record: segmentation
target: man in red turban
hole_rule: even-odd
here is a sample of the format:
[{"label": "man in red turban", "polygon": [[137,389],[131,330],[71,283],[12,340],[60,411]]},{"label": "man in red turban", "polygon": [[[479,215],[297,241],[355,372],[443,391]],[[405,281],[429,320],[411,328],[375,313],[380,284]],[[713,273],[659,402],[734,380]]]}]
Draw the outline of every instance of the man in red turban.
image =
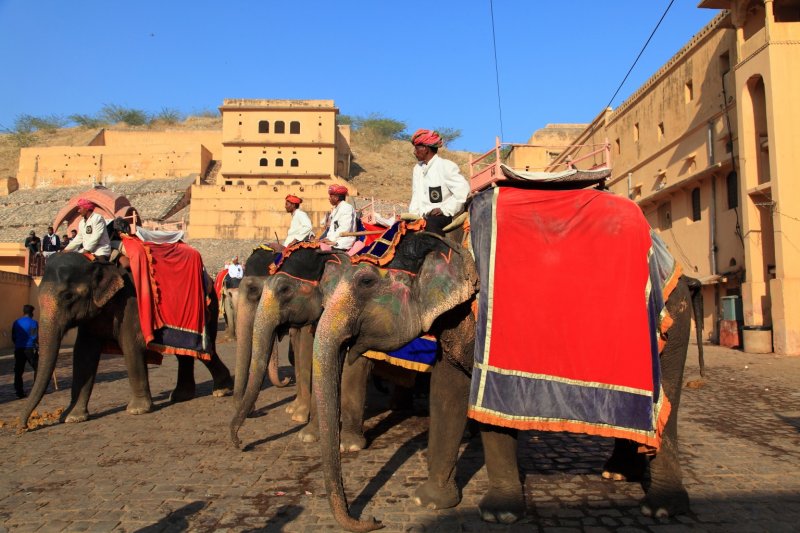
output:
[{"label": "man in red turban", "polygon": [[440,133],[432,130],[421,129],[412,134],[411,141],[414,146],[414,154],[418,161],[413,170],[412,177],[412,192],[409,212],[426,218],[426,230],[442,234],[442,229],[452,221],[453,217],[462,211],[470,190],[469,183],[460,173],[458,166],[453,162],[438,156],[438,149],[444,144]]},{"label": "man in red turban", "polygon": [[333,184],[328,187],[329,200],[333,208],[327,217],[326,222],[326,229],[319,241],[324,245],[323,249],[330,247],[341,250],[349,250],[357,239],[353,236],[340,236],[345,232],[354,232],[356,229],[355,211],[352,205],[345,201],[348,190],[345,186],[338,184]]},{"label": "man in red turban", "polygon": [[289,246],[295,243],[307,240],[313,236],[313,229],[311,221],[307,214],[300,208],[300,204],[304,201],[299,197],[291,194],[286,196],[285,203],[285,210],[292,215],[292,219],[286,239],[282,242],[284,247]]},{"label": "man in red turban", "polygon": [[64,252],[75,251],[84,253],[89,252],[99,259],[108,259],[111,253],[110,240],[106,227],[107,225],[105,219],[99,214],[95,212],[96,204],[85,198],[81,198],[76,202],[80,219],[77,234],[70,241],[68,245],[64,248]]}]

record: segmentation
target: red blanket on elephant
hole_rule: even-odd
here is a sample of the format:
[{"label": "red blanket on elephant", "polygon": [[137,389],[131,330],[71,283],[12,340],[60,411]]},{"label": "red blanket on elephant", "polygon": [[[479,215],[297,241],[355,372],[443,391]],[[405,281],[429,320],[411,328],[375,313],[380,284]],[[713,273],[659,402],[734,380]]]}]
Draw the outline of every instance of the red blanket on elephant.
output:
[{"label": "red blanket on elephant", "polygon": [[160,244],[144,242],[135,237],[123,236],[124,251],[130,260],[130,266],[136,289],[141,327],[148,349],[161,354],[188,355],[207,360],[211,357],[205,344],[206,292],[204,267],[199,252],[182,242]]},{"label": "red blanket on elephant", "polygon": [[649,225],[637,205],[624,198],[596,190],[559,191],[500,187],[477,194],[470,209],[472,243],[481,280],[478,302],[478,322],[469,416],[480,421],[513,428],[565,431],[626,438],[657,449],[671,407],[660,387],[659,351],[661,330],[670,324],[663,304],[681,272],[673,260],[651,237]]}]

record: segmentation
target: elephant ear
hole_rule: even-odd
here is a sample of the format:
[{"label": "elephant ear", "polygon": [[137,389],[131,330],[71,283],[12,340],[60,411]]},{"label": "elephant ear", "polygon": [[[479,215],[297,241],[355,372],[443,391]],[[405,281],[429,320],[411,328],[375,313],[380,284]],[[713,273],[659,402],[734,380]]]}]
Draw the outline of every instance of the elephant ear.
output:
[{"label": "elephant ear", "polygon": [[459,246],[449,246],[444,250],[438,249],[427,254],[417,276],[415,292],[420,303],[422,325],[423,331],[429,331],[436,318],[460,304],[467,301],[475,295],[479,287],[477,270],[473,259],[467,250]]},{"label": "elephant ear", "polygon": [[92,282],[92,295],[93,303],[98,307],[104,307],[116,293],[124,287],[124,280],[118,267],[112,264],[94,262],[90,265]]}]

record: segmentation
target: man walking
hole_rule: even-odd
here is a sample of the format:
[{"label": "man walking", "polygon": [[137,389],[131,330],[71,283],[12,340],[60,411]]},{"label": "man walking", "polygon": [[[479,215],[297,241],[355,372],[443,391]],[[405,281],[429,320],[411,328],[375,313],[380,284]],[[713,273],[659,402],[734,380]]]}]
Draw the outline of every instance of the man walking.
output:
[{"label": "man walking", "polygon": [[36,373],[38,358],[38,322],[33,318],[34,306],[25,304],[23,307],[23,316],[15,321],[12,326],[12,340],[15,346],[14,385],[17,397],[23,399],[26,395],[23,386],[23,377],[26,361]]}]

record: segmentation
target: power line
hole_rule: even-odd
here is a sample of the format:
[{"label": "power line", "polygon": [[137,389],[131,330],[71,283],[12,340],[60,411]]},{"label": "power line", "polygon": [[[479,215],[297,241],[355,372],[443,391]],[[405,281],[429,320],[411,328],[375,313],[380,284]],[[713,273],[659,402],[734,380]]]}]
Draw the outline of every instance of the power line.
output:
[{"label": "power line", "polygon": [[673,4],[675,0],[671,0],[645,43],[625,76],[612,97],[611,98],[605,108],[610,107],[612,102],[619,92],[626,81],[654,35]]},{"label": "power line", "polygon": [[493,0],[489,0],[490,7],[492,30],[492,35],[496,80],[497,94],[500,129],[500,139],[504,138],[502,113],[501,98],[499,75],[499,71],[497,57],[497,53],[493,7]]}]

